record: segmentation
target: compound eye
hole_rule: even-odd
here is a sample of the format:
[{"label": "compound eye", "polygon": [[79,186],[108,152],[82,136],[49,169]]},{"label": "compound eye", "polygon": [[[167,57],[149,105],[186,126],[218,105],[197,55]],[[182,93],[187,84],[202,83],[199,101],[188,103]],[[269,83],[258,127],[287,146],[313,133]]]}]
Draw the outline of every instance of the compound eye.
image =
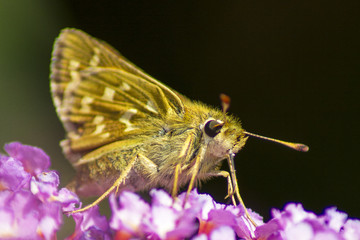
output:
[{"label": "compound eye", "polygon": [[209,120],[205,125],[204,130],[206,134],[210,137],[215,137],[219,132],[220,134],[221,129],[224,124],[223,122],[220,122],[216,120]]}]

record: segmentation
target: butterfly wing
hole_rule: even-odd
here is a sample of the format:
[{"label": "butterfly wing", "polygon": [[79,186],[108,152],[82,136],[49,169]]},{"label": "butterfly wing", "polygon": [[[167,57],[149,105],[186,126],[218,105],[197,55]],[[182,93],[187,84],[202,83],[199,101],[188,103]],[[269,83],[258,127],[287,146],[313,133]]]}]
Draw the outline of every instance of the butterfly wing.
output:
[{"label": "butterfly wing", "polygon": [[67,139],[62,142],[63,149],[69,160],[75,163],[83,155],[99,147],[140,134],[142,130],[137,123],[150,116],[158,118],[164,118],[171,114],[182,117],[184,110],[182,99],[183,97],[145,73],[127,60],[109,45],[96,39],[81,31],[74,29],[64,29],[55,42],[52,56],[51,73],[51,89],[55,106],[58,114],[67,132]]}]

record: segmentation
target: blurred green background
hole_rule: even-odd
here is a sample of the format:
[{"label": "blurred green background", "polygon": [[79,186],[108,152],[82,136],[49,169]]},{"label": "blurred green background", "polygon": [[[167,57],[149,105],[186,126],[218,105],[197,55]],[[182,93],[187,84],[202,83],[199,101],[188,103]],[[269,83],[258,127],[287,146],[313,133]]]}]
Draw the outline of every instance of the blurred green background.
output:
[{"label": "blurred green background", "polygon": [[[240,117],[246,130],[268,136],[290,141],[303,142],[310,146],[309,153],[299,153],[275,144],[251,138],[245,148],[236,156],[236,167],[241,193],[248,206],[268,219],[271,207],[282,208],[286,202],[300,202],[309,210],[321,213],[325,207],[334,206],[354,217],[360,218],[359,139],[360,22],[360,1],[285,1],[215,1],[194,1],[190,3],[166,1],[123,1],[119,0],[99,1],[72,0],[62,1],[34,0],[30,1],[0,0],[0,146],[13,140],[43,148],[52,157],[52,168],[60,172],[63,185],[70,180],[74,173],[71,166],[63,156],[58,143],[64,136],[64,131],[55,113],[49,90],[49,67],[53,41],[63,27],[76,27],[110,43],[129,59],[156,78],[189,97],[219,107],[219,93],[227,93],[233,100],[229,111]],[[201,191],[210,193],[220,202],[226,194],[226,180],[217,179],[204,185]]]}]

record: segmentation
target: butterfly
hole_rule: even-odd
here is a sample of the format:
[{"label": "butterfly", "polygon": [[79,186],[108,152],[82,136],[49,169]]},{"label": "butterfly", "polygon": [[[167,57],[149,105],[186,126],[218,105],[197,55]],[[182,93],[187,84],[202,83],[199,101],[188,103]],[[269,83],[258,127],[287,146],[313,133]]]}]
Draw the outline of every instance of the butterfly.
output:
[{"label": "butterfly", "polygon": [[[54,45],[51,67],[51,90],[54,104],[58,115],[67,133],[66,139],[60,143],[65,155],[76,169],[77,175],[69,186],[81,196],[101,196],[94,203],[78,211],[83,211],[95,205],[114,191],[128,190],[135,191],[144,191],[155,187],[167,189],[175,198],[180,188],[188,184],[187,194],[202,181],[219,176],[227,178],[229,196],[236,205],[238,201],[243,205],[237,182],[234,165],[234,155],[243,148],[249,135],[280,143],[300,151],[307,151],[308,147],[302,144],[286,142],[264,137],[248,132],[243,129],[239,119],[227,113],[230,100],[226,95],[221,95],[223,110],[214,108],[199,102],[193,101],[153,78],[134,65],[108,44],[89,35],[80,30],[67,28],[62,30]],[[219,169],[223,160],[227,160],[230,172]],[[251,219],[245,208],[247,216]]]}]

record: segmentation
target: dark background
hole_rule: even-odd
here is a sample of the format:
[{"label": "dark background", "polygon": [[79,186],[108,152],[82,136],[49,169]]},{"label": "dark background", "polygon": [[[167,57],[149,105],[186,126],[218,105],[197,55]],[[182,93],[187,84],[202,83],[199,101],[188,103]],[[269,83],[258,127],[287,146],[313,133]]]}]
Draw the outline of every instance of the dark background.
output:
[{"label": "dark background", "polygon": [[[28,1],[0,1],[0,145],[16,140],[43,148],[52,157],[52,168],[60,172],[63,185],[75,174],[70,165],[63,156],[58,143],[64,136],[64,131],[55,113],[49,90],[49,64],[53,41],[63,27],[76,27],[110,43],[125,56],[154,77],[189,97],[216,106],[220,106],[219,93],[227,93],[232,99],[230,111],[241,118],[245,130],[280,139],[306,143],[311,147],[309,153],[300,153],[275,144],[255,139],[249,139],[247,145],[236,157],[236,167],[241,193],[247,206],[264,216],[267,221],[271,208],[282,208],[287,202],[301,202],[306,209],[320,214],[326,207],[337,206],[339,210],[347,212],[350,217],[360,218],[359,141],[359,115],[360,41],[359,1],[322,1],[316,0],[286,1],[194,1],[190,3],[166,1],[81,1],[77,0],[57,1],[38,0]],[[220,202],[226,194],[226,180],[218,179],[203,185],[200,191],[209,193]]]}]

